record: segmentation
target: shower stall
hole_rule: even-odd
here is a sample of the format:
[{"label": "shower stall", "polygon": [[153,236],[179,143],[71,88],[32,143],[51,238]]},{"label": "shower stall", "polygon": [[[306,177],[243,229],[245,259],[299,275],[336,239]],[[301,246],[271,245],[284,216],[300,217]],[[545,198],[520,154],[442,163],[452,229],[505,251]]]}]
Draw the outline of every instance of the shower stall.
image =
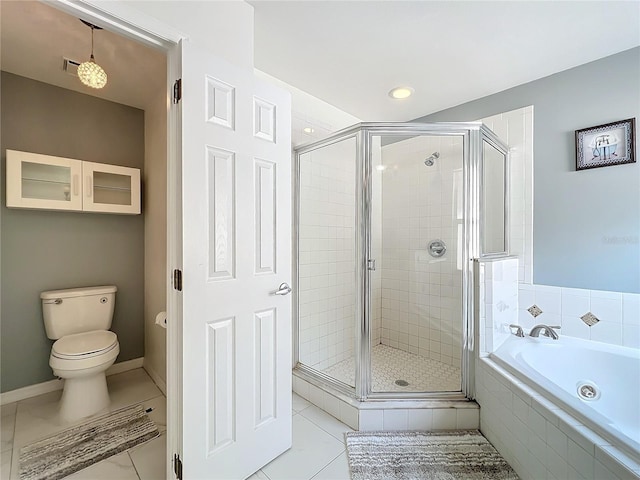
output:
[{"label": "shower stall", "polygon": [[294,375],[314,385],[361,402],[369,400],[462,400],[473,397],[474,320],[476,315],[473,259],[508,254],[508,147],[482,123],[362,123],[338,132],[327,139],[298,147],[295,152],[295,218]]}]

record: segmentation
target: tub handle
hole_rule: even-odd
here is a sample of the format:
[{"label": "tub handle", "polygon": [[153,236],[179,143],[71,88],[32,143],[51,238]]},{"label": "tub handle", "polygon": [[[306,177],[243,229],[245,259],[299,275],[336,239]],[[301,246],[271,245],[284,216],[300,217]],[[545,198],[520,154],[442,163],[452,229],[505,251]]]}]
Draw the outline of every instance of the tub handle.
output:
[{"label": "tub handle", "polygon": [[511,333],[517,336],[518,337],[523,337],[525,336],[523,330],[521,326],[516,324],[510,324],[509,327],[510,329],[515,328],[516,330],[514,334],[513,330]]}]

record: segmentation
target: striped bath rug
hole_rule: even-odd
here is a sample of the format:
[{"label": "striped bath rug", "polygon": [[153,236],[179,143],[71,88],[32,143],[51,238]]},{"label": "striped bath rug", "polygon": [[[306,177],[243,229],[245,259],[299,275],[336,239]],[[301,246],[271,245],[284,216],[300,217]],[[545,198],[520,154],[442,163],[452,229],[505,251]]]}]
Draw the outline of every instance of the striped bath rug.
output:
[{"label": "striped bath rug", "polygon": [[20,449],[19,466],[19,480],[54,480],[62,478],[159,435],[158,427],[150,419],[142,405],[133,405],[115,411],[85,423],[27,445]]},{"label": "striped bath rug", "polygon": [[415,480],[419,479],[440,480],[515,480],[519,478],[514,471],[479,431],[475,430],[465,431],[433,432],[414,431],[402,432],[349,432],[345,434],[346,438],[348,461],[352,480]]}]

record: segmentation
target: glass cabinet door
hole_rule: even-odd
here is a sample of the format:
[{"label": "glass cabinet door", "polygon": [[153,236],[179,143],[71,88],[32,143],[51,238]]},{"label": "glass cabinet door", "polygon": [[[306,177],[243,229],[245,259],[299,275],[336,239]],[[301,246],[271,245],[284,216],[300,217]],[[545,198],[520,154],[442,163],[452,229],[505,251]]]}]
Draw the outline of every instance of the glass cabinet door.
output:
[{"label": "glass cabinet door", "polygon": [[11,150],[7,150],[6,182],[7,202],[7,207],[31,208],[65,210],[82,210],[81,179],[82,161],[71,159]]},{"label": "glass cabinet door", "polygon": [[88,162],[83,162],[84,190],[83,207],[85,211],[113,213],[140,214],[140,169]]}]

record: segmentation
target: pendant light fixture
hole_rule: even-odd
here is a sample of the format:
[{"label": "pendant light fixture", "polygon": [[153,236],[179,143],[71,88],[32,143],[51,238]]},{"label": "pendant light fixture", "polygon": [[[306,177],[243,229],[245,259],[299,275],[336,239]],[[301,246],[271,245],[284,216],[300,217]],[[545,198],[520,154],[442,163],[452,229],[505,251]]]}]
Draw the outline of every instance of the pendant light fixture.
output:
[{"label": "pendant light fixture", "polygon": [[93,43],[94,30],[101,30],[102,28],[85,21],[81,20],[86,25],[91,28],[91,55],[89,60],[82,63],[78,66],[77,73],[82,83],[92,88],[101,89],[107,84],[107,75],[103,68],[98,65],[95,61],[93,53],[94,41]]}]

